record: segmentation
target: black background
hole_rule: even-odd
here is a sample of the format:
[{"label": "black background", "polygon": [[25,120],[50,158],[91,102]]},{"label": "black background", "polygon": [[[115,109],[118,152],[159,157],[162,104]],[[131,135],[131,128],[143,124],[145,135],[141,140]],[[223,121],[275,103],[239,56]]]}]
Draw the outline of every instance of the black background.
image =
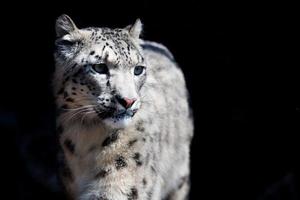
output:
[{"label": "black background", "polygon": [[[139,16],[144,24],[143,38],[163,43],[171,50],[185,74],[192,101],[195,121],[195,134],[192,146],[192,171],[191,180],[192,186],[191,199],[296,199],[299,194],[299,171],[297,162],[297,142],[295,134],[300,128],[294,129],[295,117],[299,121],[299,107],[290,109],[280,91],[284,90],[282,83],[286,81],[283,74],[279,73],[284,66],[278,64],[279,57],[274,53],[278,44],[278,25],[281,21],[282,10],[271,4],[223,4],[207,5],[203,3],[193,3],[186,1],[168,2],[144,0],[140,1],[91,1],[67,3],[38,3],[22,5],[17,3],[8,10],[10,14],[2,17],[6,36],[1,41],[9,45],[9,56],[2,59],[6,63],[1,74],[1,89],[0,120],[1,135],[5,136],[2,141],[4,166],[8,168],[8,185],[14,184],[13,193],[18,199],[63,199],[59,190],[47,187],[44,171],[51,173],[55,167],[55,139],[51,135],[54,129],[54,105],[51,90],[51,75],[54,69],[53,54],[55,36],[54,27],[55,19],[63,13],[70,15],[78,27],[98,26],[123,27],[134,22]],[[8,145],[7,138],[14,141],[12,145]],[[10,161],[11,157],[15,157],[14,164]],[[16,178],[11,181],[11,173]],[[34,141],[28,147],[28,141]],[[38,171],[43,167],[43,173]]]}]

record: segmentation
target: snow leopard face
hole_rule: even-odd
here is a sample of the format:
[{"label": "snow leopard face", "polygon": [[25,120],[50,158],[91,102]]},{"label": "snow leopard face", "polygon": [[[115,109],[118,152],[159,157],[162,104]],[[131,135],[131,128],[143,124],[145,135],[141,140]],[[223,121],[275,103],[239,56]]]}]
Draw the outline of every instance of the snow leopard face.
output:
[{"label": "snow leopard face", "polygon": [[138,41],[141,30],[141,24],[139,20],[132,26],[122,29],[92,28],[78,29],[68,16],[62,16],[57,20],[56,29],[57,35],[55,56],[56,64],[56,78],[54,83],[56,87],[56,95],[58,95],[58,103],[67,120],[74,120],[91,121],[100,120],[111,127],[123,127],[129,124],[141,105],[140,91],[146,79],[147,69],[147,65],[143,57]]}]

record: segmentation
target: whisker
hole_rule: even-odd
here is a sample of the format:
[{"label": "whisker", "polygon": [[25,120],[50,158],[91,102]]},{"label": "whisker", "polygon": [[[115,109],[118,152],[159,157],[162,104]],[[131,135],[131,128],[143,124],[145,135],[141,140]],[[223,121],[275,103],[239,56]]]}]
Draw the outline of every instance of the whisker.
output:
[{"label": "whisker", "polygon": [[86,106],[82,106],[74,108],[62,108],[63,110],[68,111],[73,111],[85,108],[90,108],[91,106],[91,108],[96,106],[98,105],[84,105]]},{"label": "whisker", "polygon": [[81,118],[81,123],[83,123],[85,118],[89,115],[93,113],[97,113],[94,111],[91,111],[84,113]]},{"label": "whisker", "polygon": [[68,121],[76,119],[81,116],[81,114],[91,111],[92,111],[91,108],[93,107],[86,107],[88,108],[83,108],[76,110],[74,110],[64,115],[64,118],[63,116],[62,121]]}]

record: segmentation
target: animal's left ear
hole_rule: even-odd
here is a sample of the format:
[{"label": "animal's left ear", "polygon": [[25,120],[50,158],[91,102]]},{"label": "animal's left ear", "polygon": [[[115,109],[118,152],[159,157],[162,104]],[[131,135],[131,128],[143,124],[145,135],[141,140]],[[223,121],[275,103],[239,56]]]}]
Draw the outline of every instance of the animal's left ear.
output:
[{"label": "animal's left ear", "polygon": [[140,19],[137,19],[133,25],[130,25],[125,28],[126,29],[128,30],[129,34],[132,38],[138,39],[139,38],[142,31],[142,24]]},{"label": "animal's left ear", "polygon": [[61,37],[74,31],[78,29],[75,24],[69,16],[65,14],[62,14],[56,21],[56,33],[57,37]]}]

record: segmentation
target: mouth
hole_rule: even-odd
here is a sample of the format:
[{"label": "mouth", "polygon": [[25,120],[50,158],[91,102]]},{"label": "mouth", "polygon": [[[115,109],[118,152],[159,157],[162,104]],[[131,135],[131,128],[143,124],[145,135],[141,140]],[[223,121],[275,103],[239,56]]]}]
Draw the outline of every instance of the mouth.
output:
[{"label": "mouth", "polygon": [[96,109],[95,110],[97,115],[99,119],[107,121],[108,119],[109,121],[111,120],[115,123],[117,122],[131,120],[129,119],[133,118],[136,113],[138,109],[124,109],[118,110],[114,108],[112,108],[105,111]]},{"label": "mouth", "polygon": [[104,123],[109,126],[115,128],[123,128],[127,126],[131,122],[133,117],[135,114],[137,110],[122,110],[118,112],[114,112],[111,116],[104,119]]},{"label": "mouth", "polygon": [[121,111],[116,113],[111,117],[114,119],[118,120],[126,118],[132,118],[135,114],[137,110],[123,110]]}]

